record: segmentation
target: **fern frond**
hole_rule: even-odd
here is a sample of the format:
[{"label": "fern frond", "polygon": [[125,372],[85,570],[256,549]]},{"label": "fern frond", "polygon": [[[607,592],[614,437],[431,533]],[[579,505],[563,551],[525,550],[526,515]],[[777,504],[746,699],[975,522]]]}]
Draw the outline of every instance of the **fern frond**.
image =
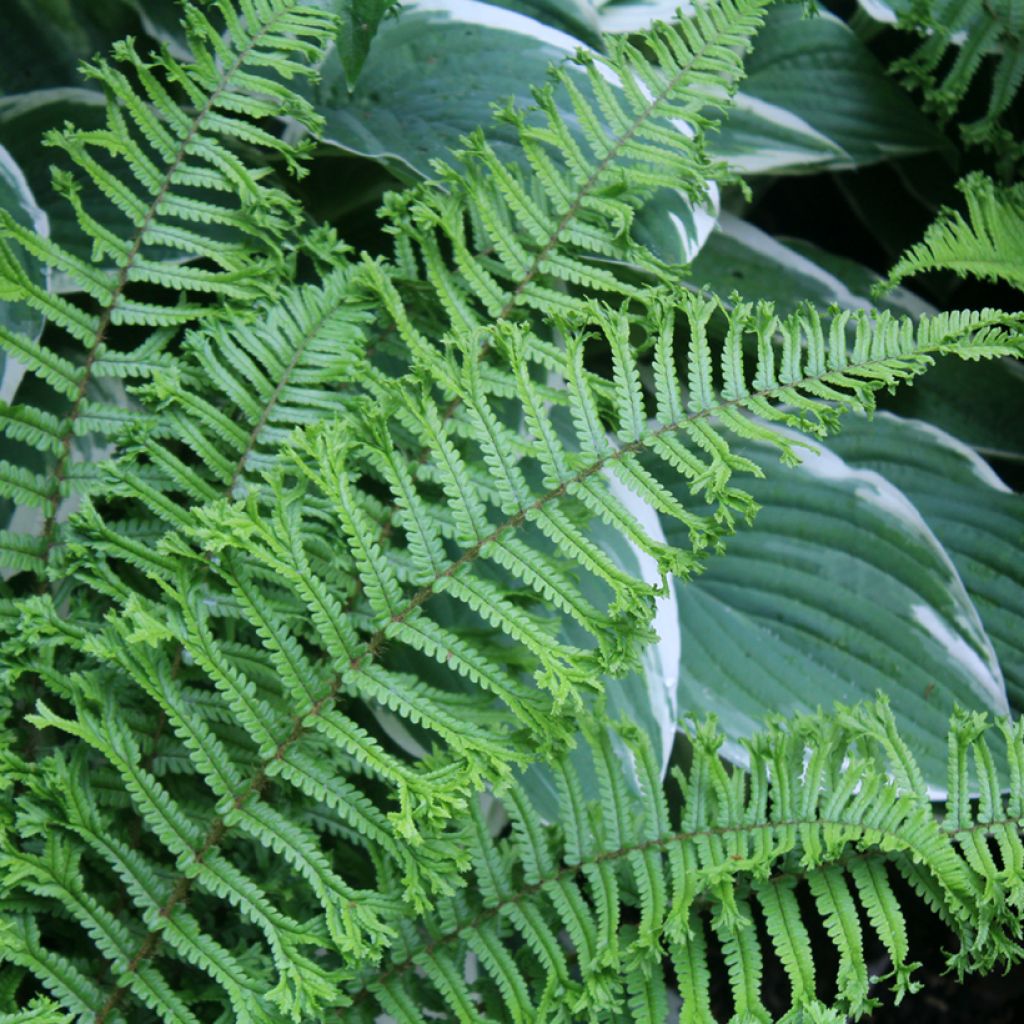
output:
[{"label": "fern frond", "polygon": [[[185,7],[185,23],[193,60],[184,63],[165,51],[143,58],[129,39],[115,46],[113,61],[99,60],[84,70],[108,95],[106,128],[89,131],[69,127],[51,134],[47,143],[61,150],[75,169],[55,172],[55,185],[74,209],[79,228],[92,247],[91,263],[28,231],[7,213],[0,213],[0,299],[25,303],[44,316],[52,329],[40,343],[3,330],[0,345],[56,392],[50,410],[7,410],[6,435],[49,456],[42,473],[5,462],[6,496],[42,510],[34,542],[16,541],[18,566],[43,571],[52,550],[64,498],[89,487],[90,477],[76,479],[71,467],[75,438],[84,432],[115,439],[131,415],[95,416],[96,383],[108,377],[148,377],[155,367],[169,367],[166,349],[180,329],[211,317],[217,299],[225,299],[235,311],[274,292],[289,260],[286,244],[302,214],[288,194],[266,182],[267,168],[248,166],[235,150],[240,143],[282,158],[297,173],[303,150],[284,143],[262,125],[267,119],[287,114],[312,128],[319,122],[310,105],[292,90],[291,79],[310,75],[331,34],[331,17],[296,0],[219,1],[207,8]],[[10,247],[63,274],[83,293],[81,299],[47,293],[26,274]],[[77,174],[106,197],[123,218],[123,232],[96,220],[82,202]],[[32,416],[47,418],[46,431],[25,426]],[[136,327],[149,331],[139,342]]]},{"label": "fern frond", "polygon": [[[423,908],[452,886],[465,862],[458,819],[483,781],[507,779],[510,768],[565,745],[598,678],[628,669],[645,638],[659,581],[632,578],[588,538],[582,524],[597,515],[655,558],[662,573],[690,574],[752,503],[732,478],[762,468],[730,451],[729,436],[766,438],[788,459],[794,441],[766,427],[765,419],[815,434],[829,430],[842,409],[871,407],[875,391],[921,371],[936,354],[998,355],[1020,347],[1014,321],[1003,314],[940,315],[916,325],[885,315],[839,313],[828,326],[807,310],[779,320],[768,305],[723,305],[682,291],[648,296],[650,323],[637,325],[626,310],[589,305],[587,323],[568,332],[560,364],[552,348],[545,357],[572,382],[563,393],[533,380],[524,327],[507,323],[488,335],[508,368],[485,375],[481,344],[454,338],[447,353],[428,344],[416,353],[408,382],[365,376],[371,400],[297,434],[264,485],[237,502],[222,498],[186,515],[166,515],[173,502],[139,478],[124,477],[125,490],[176,527],[155,546],[106,524],[91,508],[76,518],[71,555],[82,560],[79,575],[114,604],[103,628],[60,619],[42,598],[23,607],[20,638],[7,655],[20,671],[34,671],[77,707],[70,719],[40,706],[35,723],[79,738],[115,769],[161,860],[187,864],[158,915],[166,920],[187,895],[232,903],[262,934],[261,947],[286,986],[296,971],[275,909],[266,893],[219,852],[222,846],[275,849],[318,908],[314,935],[347,964],[380,954],[393,897],[331,870],[319,834],[277,811],[264,794],[281,787],[291,808],[327,806],[352,843],[396,866],[405,898]],[[152,700],[211,793],[209,806],[188,813],[141,759],[145,740],[126,724],[124,711]],[[601,892],[593,934],[572,885],[558,897],[567,928],[596,952],[618,932],[619,883],[599,865],[586,876]],[[693,548],[680,550],[653,539],[608,487],[610,473],[659,511],[686,522]],[[410,761],[396,755],[377,730],[348,712],[350,702],[400,716],[428,748],[435,740],[445,751]],[[838,886],[820,895],[847,964],[843,984],[856,993],[863,977]],[[626,828],[628,801],[612,768],[596,772],[607,838]],[[633,345],[654,347],[656,392],[653,410],[637,383]],[[614,365],[610,381],[586,373],[582,349],[607,344]],[[658,996],[632,975],[626,992],[607,978],[601,990],[638,1006]],[[441,961],[427,972],[456,1003],[465,999],[458,977]],[[679,503],[658,479],[681,472],[689,479],[695,507]],[[526,429],[513,431],[494,408],[503,394],[516,398]],[[786,953],[798,993],[812,990],[799,944]],[[742,818],[741,796],[709,768],[707,781]],[[792,901],[771,889],[752,897],[785,919]],[[740,916],[725,888],[717,929],[735,932]],[[656,900],[665,883],[638,861],[636,882]],[[395,529],[383,538],[382,488],[399,508]],[[573,617],[591,646],[564,640],[558,616]],[[427,446],[429,460],[411,461],[401,448],[406,435]],[[46,667],[70,655],[75,665],[71,685]],[[491,958],[510,997],[521,988],[514,972]],[[718,353],[708,329],[712,316],[729,318]],[[689,335],[688,349],[677,357],[672,340],[677,319]],[[190,699],[195,691],[217,695],[215,716]],[[139,947],[143,964],[160,938],[154,929]],[[688,876],[700,863],[687,852],[674,870]],[[537,878],[548,870],[539,848],[529,845]],[[604,589],[604,606],[587,596],[587,577]],[[579,821],[574,845],[585,857],[587,826]],[[223,719],[239,732],[232,746],[215,724]],[[539,826],[524,808],[519,828],[532,834]],[[656,946],[653,917],[637,926]],[[113,1005],[137,992],[125,980]],[[483,934],[477,943],[483,960],[494,938]]]},{"label": "fern frond", "polygon": [[[288,286],[275,300],[258,303],[253,323],[213,323],[186,336],[182,354],[171,367],[154,371],[151,382],[135,390],[155,419],[126,434],[124,452],[133,456],[130,472],[137,473],[143,463],[150,468],[149,487],[186,497],[188,504],[230,496],[241,497],[273,468],[279,451],[295,428],[342,415],[373,367],[366,357],[369,311],[355,298],[346,270],[340,266],[316,285]],[[186,507],[166,502],[152,509],[176,523],[187,514]],[[107,470],[115,480],[130,470],[114,465]]]},{"label": "fern frond", "polygon": [[[925,38],[910,56],[896,62],[892,70],[903,75],[905,84],[923,89],[926,106],[946,118],[954,115],[987,63],[991,68],[991,78],[987,86],[988,101],[984,115],[974,122],[961,125],[961,133],[968,143],[983,144],[1018,159],[1021,149],[1001,121],[1018,93],[1024,76],[1024,21],[1015,0],[916,0],[899,22],[901,26]],[[949,60],[950,50],[955,50],[955,56]]]},{"label": "fern frond", "polygon": [[[964,967],[1016,958],[1006,907],[1020,898],[1007,866],[1020,864],[1021,734],[1007,729],[1015,794],[1006,805],[973,719],[956,722],[949,818],[960,823],[955,845],[934,819],[914,766],[884,713],[779,729],[753,747],[750,779],[723,766],[712,729],[698,729],[675,832],[654,757],[630,734],[642,794],[629,792],[601,714],[601,686],[636,666],[669,575],[689,576],[755,506],[735,477],[765,469],[732,449],[734,439],[758,439],[793,459],[793,430],[815,437],[945,353],[975,359],[1020,351],[1020,318],[988,310],[911,320],[861,313],[775,315],[773,307],[694,296],[630,235],[633,214],[656,189],[681,186],[698,203],[720,171],[702,151],[707,108],[727,99],[764,2],[724,0],[648,37],[645,50],[621,40],[574,72],[557,71],[532,112],[504,112],[522,140],[523,164],[507,167],[479,135],[434,182],[387,200],[396,258],[349,260],[328,232],[301,242],[316,264],[333,268],[319,284],[296,286],[290,262],[298,207],[235,154],[254,145],[292,162],[300,156],[264,128],[275,112],[313,119],[286,84],[317,56],[330,22],[294,0],[217,0],[223,39],[202,11],[188,14],[195,64],[160,55],[148,64],[122,48],[132,82],[107,64],[95,71],[112,94],[110,129],[63,139],[73,161],[133,225],[128,243],[98,225],[69,190],[102,269],[5,229],[7,238],[76,279],[88,300],[31,293],[4,261],[2,272],[86,353],[84,371],[64,349],[9,343],[72,410],[2,409],[4,430],[64,467],[46,479],[4,471],[0,486],[44,510],[42,546],[3,538],[11,562],[46,569],[62,493],[96,488],[59,536],[75,588],[4,605],[4,715],[30,708],[31,748],[4,753],[12,778],[0,818],[0,886],[13,920],[0,931],[0,958],[31,974],[73,1013],[95,1021],[372,1019],[382,1011],[407,1022],[447,1008],[460,1020],[665,1017],[664,957],[673,963],[689,1020],[709,1013],[707,950],[721,942],[739,1013],[762,1017],[757,985],[764,953],[782,957],[798,1005],[825,1018],[791,880],[806,875],[841,964],[840,993],[854,1013],[869,1007],[858,903],[893,959],[897,990],[910,987],[906,932],[886,872],[848,866],[846,852],[882,850],[966,941]],[[541,757],[555,762],[563,821],[552,831],[513,777]],[[125,442],[112,466],[72,468],[67,438],[90,429]],[[597,519],[657,564],[652,577],[622,566],[587,529]],[[661,541],[621,496],[623,488],[688,529],[684,548]],[[503,791],[513,836],[495,844],[476,803],[487,785]],[[88,391],[99,377],[141,382],[129,411]],[[563,755],[581,727],[595,751],[587,786]],[[986,793],[977,813],[965,803],[973,756]],[[112,148],[125,159],[125,182],[105,171],[94,156]],[[553,89],[567,92],[580,130],[555,111]],[[653,354],[653,392],[645,391],[640,358]],[[749,923],[766,914],[770,950]],[[979,828],[998,845],[999,857],[971,835]],[[480,896],[459,885],[469,871]]]},{"label": "fern frond", "polygon": [[[447,899],[374,970],[365,970],[349,990],[353,1000],[345,1019],[370,1022],[382,1010],[405,1020],[424,1020],[412,1007],[484,1004],[496,1020],[608,1020],[663,1021],[672,985],[683,995],[682,1021],[713,1021],[708,992],[710,944],[718,944],[729,968],[735,1020],[770,1021],[759,995],[763,959],[779,958],[793,985],[788,1020],[801,1012],[815,1019],[862,1018],[874,1004],[860,911],[894,958],[890,980],[898,998],[914,990],[902,911],[889,881],[908,868],[934,882],[960,944],[950,963],[971,970],[1020,961],[1018,877],[979,870],[971,851],[1004,836],[1011,859],[1022,852],[1020,806],[983,752],[976,755],[969,785],[998,795],[998,802],[975,813],[951,800],[944,817],[935,814],[924,793],[905,789],[889,773],[889,752],[876,738],[894,725],[885,704],[829,715],[818,715],[778,724],[750,742],[751,774],[726,769],[716,753],[723,739],[711,725],[694,729],[692,766],[676,776],[678,810],[670,827],[665,794],[646,745],[630,737],[645,791],[616,807],[605,798],[585,810],[569,795],[580,784],[571,765],[564,761],[558,827],[542,826],[526,796],[514,786],[501,796],[513,824],[509,838],[495,839],[477,815],[470,836],[473,870],[460,893]],[[820,1002],[816,960],[797,893],[804,885],[838,954],[837,1001],[830,1010]],[[952,722],[951,771],[959,773],[960,744],[972,749],[996,731],[965,716]],[[599,774],[617,773],[605,738],[591,736],[592,765]],[[1024,743],[1019,725],[999,724],[1012,761],[1019,763]],[[767,929],[763,939],[753,908],[755,901]],[[475,976],[464,971],[474,954],[480,966]],[[577,974],[565,970],[566,957],[574,958]]]},{"label": "fern frond", "polygon": [[[415,270],[414,250],[454,329],[468,329],[532,310],[569,313],[578,308],[575,291],[628,297],[636,291],[607,265],[607,260],[628,261],[663,279],[670,271],[629,234],[636,210],[658,189],[681,189],[695,204],[707,200],[709,183],[729,175],[704,152],[703,135],[742,77],[742,58],[760,24],[765,0],[726,0],[722,3],[699,4],[675,26],[656,25],[645,37],[645,51],[622,37],[609,37],[607,56],[581,52],[575,69],[553,69],[549,84],[535,91],[535,110],[506,109],[497,116],[516,131],[524,154],[522,166],[502,160],[481,132],[468,137],[454,164],[435,166],[440,181],[385,198],[385,213],[391,229],[403,242],[398,264],[407,273]],[[576,127],[559,111],[555,94],[566,96]]]},{"label": "fern frond", "polygon": [[961,277],[968,275],[991,281],[1004,281],[1024,291],[1024,185],[999,188],[990,178],[976,171],[957,184],[967,202],[967,217],[957,210],[944,209],[925,233],[923,240],[904,253],[883,284],[885,288],[892,288],[909,275],[952,269]]}]

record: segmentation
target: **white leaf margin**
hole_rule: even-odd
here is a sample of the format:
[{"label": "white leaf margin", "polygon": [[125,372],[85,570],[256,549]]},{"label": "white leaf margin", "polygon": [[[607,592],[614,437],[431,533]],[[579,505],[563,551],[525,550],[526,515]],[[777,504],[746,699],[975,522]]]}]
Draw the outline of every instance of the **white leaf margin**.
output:
[{"label": "white leaf margin", "polygon": [[[17,197],[22,208],[29,217],[34,231],[42,238],[49,237],[50,230],[49,219],[46,213],[38,204],[23,172],[6,147],[0,144],[0,177],[13,191]],[[10,404],[26,371],[25,366],[8,355],[4,360],[0,380],[0,401]],[[50,267],[43,267],[45,287],[50,287]]]}]

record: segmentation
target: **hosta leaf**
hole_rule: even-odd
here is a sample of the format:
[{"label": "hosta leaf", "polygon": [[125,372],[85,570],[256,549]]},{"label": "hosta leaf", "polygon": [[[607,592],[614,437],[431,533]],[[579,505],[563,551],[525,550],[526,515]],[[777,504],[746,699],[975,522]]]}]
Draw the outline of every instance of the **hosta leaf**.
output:
[{"label": "hosta leaf", "polygon": [[[0,144],[0,206],[10,212],[20,223],[46,238],[49,234],[49,222],[46,214],[38,205],[22,170],[8,150]],[[23,334],[34,339],[40,336],[44,323],[42,315],[20,303],[7,303],[0,292],[0,326],[12,332]],[[10,402],[23,373],[23,369],[0,353],[0,401]],[[19,259],[25,269],[38,284],[45,284],[47,276],[37,264],[28,261],[20,252],[16,255],[12,252],[10,257]]]},{"label": "hosta leaf", "polygon": [[[326,5],[340,16],[337,40],[337,52],[345,71],[347,81],[350,87],[354,87],[367,56],[370,46],[382,20],[390,8],[394,7],[396,0],[333,0]],[[320,0],[322,6],[325,0]]]},{"label": "hosta leaf", "polygon": [[[643,658],[642,672],[633,672],[622,678],[604,680],[607,716],[613,721],[625,720],[644,729],[664,772],[672,749],[678,710],[677,697],[680,675],[681,641],[677,586],[670,582],[667,595],[658,599],[654,624],[657,640],[648,647]],[[641,552],[613,529],[595,520],[588,528],[588,535],[601,546],[618,566],[631,574],[641,575],[650,582],[658,583],[658,571],[653,559]],[[558,798],[554,777],[549,766],[537,764],[524,773],[522,784],[540,813],[550,820],[557,820]],[[610,480],[614,493],[657,539],[666,536],[657,514],[626,488]],[[634,764],[624,744],[614,739],[613,744],[621,759],[623,773],[634,789],[638,788]],[[587,783],[587,744],[581,739],[570,757]],[[583,631],[570,625],[565,632],[569,642],[580,642]],[[587,598],[600,599],[599,588],[592,582],[590,588],[583,588]],[[588,797],[597,797],[597,791],[587,792]]]},{"label": "hosta leaf", "polygon": [[805,18],[801,5],[787,4],[773,7],[748,59],[744,92],[792,112],[848,153],[851,167],[888,159],[897,155],[936,149],[945,145],[942,135],[922,116],[910,99],[887,77],[883,68],[844,23],[826,12]]},{"label": "hosta leaf", "polygon": [[591,46],[601,47],[601,33],[608,30],[600,23],[598,11],[586,0],[487,0],[493,5],[522,13],[538,21],[567,33]]},{"label": "hosta leaf", "polygon": [[[383,23],[351,96],[336,49],[328,56],[315,97],[317,108],[326,119],[324,142],[379,161],[410,182],[430,173],[430,160],[448,157],[463,135],[491,121],[491,103],[511,99],[523,105],[531,101],[530,87],[544,82],[549,64],[562,61],[580,45],[577,39],[528,17],[475,0],[423,0],[404,6],[399,16]],[[510,159],[521,158],[511,129],[496,126],[489,136],[497,151]]]},{"label": "hosta leaf", "polygon": [[190,53],[181,21],[183,12],[179,0],[123,0],[133,7],[148,35],[163,44],[167,45],[171,53],[177,57],[187,59]]},{"label": "hosta leaf", "polygon": [[730,739],[729,756],[742,756],[736,740],[755,731],[767,716],[860,701],[884,692],[932,787],[943,788],[948,717],[954,705],[1003,714],[1009,709],[998,661],[978,614],[947,552],[908,498],[880,475],[850,465],[823,447],[818,454],[808,453],[799,467],[774,469],[765,480],[752,480],[745,486],[763,506],[754,526],[729,539],[726,556],[711,560],[705,573],[679,589],[683,657],[679,706],[701,714],[715,711]]},{"label": "hosta leaf", "polygon": [[[39,90],[0,99],[0,142],[12,152],[49,219],[52,238],[76,255],[89,259],[92,246],[79,229],[71,205],[54,190],[51,180],[51,166],[56,162],[54,151],[43,146],[39,140],[46,132],[71,122],[86,130],[100,129],[105,123],[105,101],[101,92],[74,86]],[[123,227],[123,219],[111,202],[88,179],[80,181],[83,200],[93,217],[102,225],[116,231]],[[113,170],[116,166],[114,159],[101,156],[99,161]],[[64,291],[58,274],[53,282],[55,290]]]},{"label": "hosta leaf", "polygon": [[791,250],[811,261],[840,280],[843,285],[858,295],[871,296],[872,304],[879,308],[889,309],[896,313],[914,316],[931,315],[937,312],[936,307],[911,290],[901,286],[880,297],[873,297],[872,289],[881,279],[877,273],[865,265],[847,257],[828,251],[804,239],[786,238],[780,240]]},{"label": "hosta leaf", "polygon": [[[834,304],[845,308],[869,308],[874,304],[870,298],[871,286],[881,279],[873,271],[853,261],[828,253],[813,245],[799,240],[774,238],[755,225],[723,211],[714,230],[691,267],[692,278],[696,284],[707,285],[722,295],[738,289],[748,299],[766,299],[775,302],[780,313],[790,313],[803,302],[810,301],[822,308]],[[899,288],[892,291],[881,304],[897,312],[914,315],[933,311],[932,307],[906,289]]]},{"label": "hosta leaf", "polygon": [[104,50],[112,40],[137,31],[137,22],[130,7],[121,0],[89,0],[88,4],[74,0],[3,0],[2,20],[3,59],[0,63],[0,95],[8,95],[43,88],[75,84],[79,80],[78,61],[90,58],[99,50]]},{"label": "hosta leaf", "polygon": [[644,30],[656,21],[671,22],[680,8],[686,11],[692,7],[689,3],[676,0],[608,0],[597,4],[601,30],[605,33],[630,33]]},{"label": "hosta leaf", "polygon": [[695,284],[707,285],[722,295],[738,289],[745,297],[774,300],[782,313],[792,312],[802,301],[811,301],[821,306],[833,303],[848,308],[869,308],[872,302],[864,295],[850,289],[835,275],[753,225],[727,212],[723,212],[714,231],[690,270]]},{"label": "hosta leaf", "polygon": [[880,413],[872,422],[853,418],[829,446],[851,465],[875,470],[895,485],[912,501],[952,559],[978,611],[999,658],[1011,703],[1019,714],[1024,708],[1024,496],[1012,493],[973,450],[933,425]]},{"label": "hosta leaf", "polygon": [[735,97],[721,131],[710,139],[711,151],[743,175],[808,172],[850,167],[851,157],[842,147],[792,111],[740,91]]},{"label": "hosta leaf", "polygon": [[[580,40],[520,13],[474,0],[420,0],[403,7],[398,17],[384,20],[351,94],[336,49],[328,56],[314,99],[318,110],[325,118],[324,143],[376,160],[407,182],[429,176],[433,159],[450,160],[462,137],[482,125],[488,125],[488,139],[501,158],[511,162],[523,159],[512,128],[491,122],[493,104],[510,102],[523,106],[532,103],[531,87],[544,84],[550,64],[561,64],[581,47]],[[695,255],[713,223],[679,195],[665,190],[640,214],[634,228],[635,238],[651,245],[659,256],[669,262],[688,262]],[[576,121],[567,97],[562,106],[570,125]]]},{"label": "hosta leaf", "polygon": [[932,422],[985,454],[1024,462],[1024,418],[1020,414],[1021,395],[1024,390],[1024,365],[1012,360],[1000,360],[969,365],[940,362],[912,388],[902,389],[890,403],[891,408],[903,415]]},{"label": "hosta leaf", "polygon": [[713,184],[710,189],[709,203],[705,206],[693,206],[681,192],[666,189],[658,192],[638,213],[632,227],[632,236],[648,248],[659,258],[667,263],[682,264],[690,263],[706,243],[716,223],[718,191]]}]

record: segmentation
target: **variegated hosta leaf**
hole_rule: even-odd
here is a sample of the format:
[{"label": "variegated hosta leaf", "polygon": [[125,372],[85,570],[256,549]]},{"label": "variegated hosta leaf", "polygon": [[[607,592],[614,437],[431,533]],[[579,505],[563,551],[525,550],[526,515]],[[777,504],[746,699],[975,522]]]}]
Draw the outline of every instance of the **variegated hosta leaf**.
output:
[{"label": "variegated hosta leaf", "polygon": [[845,151],[852,167],[892,158],[896,154],[927,152],[947,145],[942,134],[927,120],[894,82],[849,27],[829,12],[820,9],[808,17],[798,4],[778,4],[772,9],[753,47],[744,92],[793,113]]},{"label": "variegated hosta leaf", "polygon": [[896,486],[913,503],[953,561],[996,651],[1006,684],[1010,705],[1018,715],[1024,708],[1024,498],[1007,487],[978,454],[951,435],[930,424],[881,413],[869,421],[853,417],[829,446],[851,465],[874,470]]},{"label": "variegated hosta leaf", "polygon": [[1002,672],[989,636],[950,555],[907,495],[878,473],[851,465],[821,444],[817,453],[801,454],[801,465],[776,470],[764,480],[751,481],[748,490],[763,507],[752,529],[739,531],[727,544],[727,557],[712,561],[705,572],[678,591],[684,655],[679,694],[680,706],[717,714],[730,741],[725,750],[731,756],[741,756],[740,738],[753,734],[771,713],[788,714],[885,695],[933,790],[943,791],[948,718],[954,706],[1005,715],[1009,709]]},{"label": "variegated hosta leaf", "polygon": [[[9,211],[21,225],[45,238],[49,236],[50,228],[48,217],[39,205],[21,167],[5,147],[0,144],[0,207]],[[0,324],[5,329],[35,340],[40,336],[46,319],[37,311],[7,300],[0,281]],[[0,402],[10,404],[24,373],[24,366],[0,352]],[[30,275],[37,285],[45,289],[49,281],[49,269],[33,263],[20,254],[10,254],[20,262],[22,270]]]},{"label": "variegated hosta leaf", "polygon": [[723,296],[736,289],[747,297],[773,301],[780,312],[793,312],[802,302],[812,302],[820,308],[836,305],[848,309],[868,309],[875,305],[912,316],[936,312],[935,308],[905,288],[895,288],[880,301],[872,302],[872,289],[881,281],[880,277],[865,266],[827,252],[809,243],[794,239],[777,239],[747,221],[723,210],[712,233],[690,269],[694,281]]},{"label": "variegated hosta leaf", "polygon": [[[337,51],[330,53],[313,100],[325,119],[324,142],[378,160],[406,181],[431,176],[433,160],[449,160],[451,151],[460,149],[465,136],[492,121],[492,106],[497,103],[527,107],[534,102],[533,90],[546,84],[552,64],[563,67],[595,107],[585,72],[568,62],[583,45],[580,40],[516,11],[475,0],[418,0],[382,24],[354,89],[350,94]],[[636,237],[667,262],[686,263],[698,252],[713,222],[690,197],[666,187],[638,217]],[[496,124],[487,132],[490,144],[503,164],[527,164],[515,126]],[[551,98],[576,144],[585,148],[590,127],[562,87]],[[614,71],[602,67],[600,71],[623,104],[626,100]],[[629,126],[618,123],[605,128],[612,138],[623,134]],[[678,131],[693,131],[679,122]]]}]

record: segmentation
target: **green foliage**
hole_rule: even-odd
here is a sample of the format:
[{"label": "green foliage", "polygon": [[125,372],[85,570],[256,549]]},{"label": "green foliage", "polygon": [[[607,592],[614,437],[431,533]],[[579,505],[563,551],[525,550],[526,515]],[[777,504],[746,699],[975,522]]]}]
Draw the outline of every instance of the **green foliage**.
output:
[{"label": "green foliage", "polygon": [[395,0],[345,0],[337,5],[340,18],[337,43],[338,53],[344,67],[349,87],[354,86],[369,50],[370,44],[383,18],[395,4]]},{"label": "green foliage", "polygon": [[1024,22],[1016,0],[913,0],[906,4],[894,4],[903,26],[922,36],[923,40],[910,56],[898,62],[894,69],[924,92],[927,105],[946,118],[953,117],[985,65],[991,65],[991,75],[985,74],[986,105],[982,116],[960,126],[965,141],[1011,151],[1019,157],[1019,144],[1003,120],[1019,91],[1024,74]]},{"label": "green foliage", "polygon": [[[493,128],[517,154],[509,161],[480,129],[427,181],[384,196],[373,253],[356,250],[307,214],[298,196],[321,122],[305,93],[338,29],[323,9],[293,0],[220,0],[184,9],[188,60],[178,38],[147,58],[128,40],[86,71],[106,92],[106,127],[62,130],[49,139],[125,220],[117,232],[96,217],[69,171],[54,176],[94,254],[81,260],[12,213],[0,213],[0,299],[46,318],[41,338],[2,327],[0,341],[29,381],[3,409],[5,436],[32,454],[3,463],[0,490],[27,531],[6,530],[0,718],[0,1014],[15,1020],[300,1022],[318,1020],[662,1020],[678,996],[684,1020],[709,1020],[709,933],[725,960],[737,1020],[770,1020],[759,993],[764,958],[779,959],[792,987],[788,1020],[863,1015],[874,1003],[862,918],[890,956],[896,996],[914,990],[897,873],[960,942],[951,966],[984,972],[1019,960],[1024,742],[1019,724],[999,721],[1006,752],[990,752],[984,715],[960,710],[951,723],[946,807],[940,807],[884,704],[771,723],[743,748],[746,768],[727,769],[714,725],[686,726],[687,762],[663,788],[663,760],[635,723],[612,721],[605,688],[642,669],[658,607],[758,511],[743,479],[784,472],[814,442],[944,356],[973,361],[1020,354],[1021,315],[993,308],[916,314],[800,304],[783,315],[769,302],[711,293],[642,241],[641,223],[667,189],[708,210],[735,173],[709,153],[708,134],[728,110],[768,0],[721,0],[553,69],[529,110],[501,104]],[[840,960],[835,1006],[823,1003],[797,886],[805,884]],[[990,225],[931,253],[933,263],[961,270],[952,248],[1004,243]],[[558,792],[557,820],[544,820],[534,803],[537,770]],[[595,526],[625,540],[638,559],[628,566],[600,541]],[[120,401],[96,398],[98,381],[128,381]],[[77,439],[94,435],[111,444],[82,459]],[[69,292],[56,292],[33,264],[59,272]]]},{"label": "green foliage", "polygon": [[[383,965],[355,980],[347,1020],[370,1021],[381,1011],[402,1022],[423,1021],[428,1007],[472,1007],[475,993],[490,1014],[509,1020],[666,1020],[672,990],[683,995],[680,1021],[711,1021],[709,947],[716,947],[727,968],[734,1021],[771,1021],[760,994],[765,959],[779,959],[791,984],[786,1020],[858,1020],[878,1004],[879,983],[888,982],[899,1000],[920,988],[894,879],[909,883],[960,940],[948,963],[958,972],[1016,962],[1020,956],[1021,802],[1004,798],[988,743],[993,732],[976,715],[957,716],[950,732],[950,791],[943,820],[936,819],[919,772],[884,704],[778,723],[749,743],[749,771],[726,771],[718,754],[723,736],[709,723],[692,727],[693,761],[664,790],[648,748],[633,743],[643,788],[639,800],[625,790],[617,758],[606,735],[593,737],[590,748],[600,799],[584,801],[579,774],[564,764],[557,770],[561,829],[554,836],[515,787],[501,796],[511,824],[508,836],[496,841],[478,812],[466,837],[473,864],[465,889],[441,902],[421,927],[405,926]],[[815,952],[804,922],[809,915],[800,890],[807,891],[839,958],[832,1007],[820,1002]],[[998,730],[1014,773],[1020,770],[1024,737],[1019,723]],[[889,953],[886,976],[873,978],[864,952],[867,932]],[[478,981],[467,983],[467,963],[478,962]],[[982,793],[975,807],[966,794]]]},{"label": "green foliage", "polygon": [[908,251],[891,271],[887,284],[891,287],[911,275],[942,269],[954,270],[958,275],[1005,282],[1024,292],[1024,184],[1002,189],[981,173],[974,173],[957,184],[967,201],[967,218],[957,210],[943,210],[936,222],[926,232],[923,240]]},{"label": "green foliage", "polygon": [[[3,407],[4,436],[44,456],[42,471],[6,459],[0,466],[0,495],[39,512],[43,525],[30,536],[3,531],[3,565],[42,572],[54,547],[64,500],[96,486],[90,465],[73,466],[73,442],[84,434],[114,439],[132,417],[131,411],[102,399],[94,390],[99,381],[143,379],[169,360],[165,350],[175,331],[208,316],[216,298],[232,309],[274,292],[288,261],[288,238],[302,218],[295,201],[279,188],[264,183],[265,172],[240,160],[230,144],[260,147],[285,158],[296,171],[299,154],[258,122],[285,114],[313,127],[317,117],[286,83],[297,75],[306,75],[325,44],[329,19],[295,0],[246,4],[239,10],[225,2],[215,7],[227,30],[226,38],[206,15],[193,9],[185,21],[194,60],[184,64],[167,52],[144,59],[129,38],[115,46],[112,63],[103,59],[82,69],[108,96],[106,128],[89,132],[68,127],[51,132],[45,143],[63,152],[76,170],[55,169],[53,186],[72,206],[81,231],[92,245],[88,262],[31,231],[8,213],[0,214],[0,299],[23,303],[45,316],[52,330],[43,342],[2,328],[2,347],[56,395],[43,409],[17,404]],[[71,298],[49,292],[28,276],[12,249],[18,249],[69,278],[81,297]],[[115,232],[82,205],[79,174],[92,183],[121,213],[124,227]]]}]

